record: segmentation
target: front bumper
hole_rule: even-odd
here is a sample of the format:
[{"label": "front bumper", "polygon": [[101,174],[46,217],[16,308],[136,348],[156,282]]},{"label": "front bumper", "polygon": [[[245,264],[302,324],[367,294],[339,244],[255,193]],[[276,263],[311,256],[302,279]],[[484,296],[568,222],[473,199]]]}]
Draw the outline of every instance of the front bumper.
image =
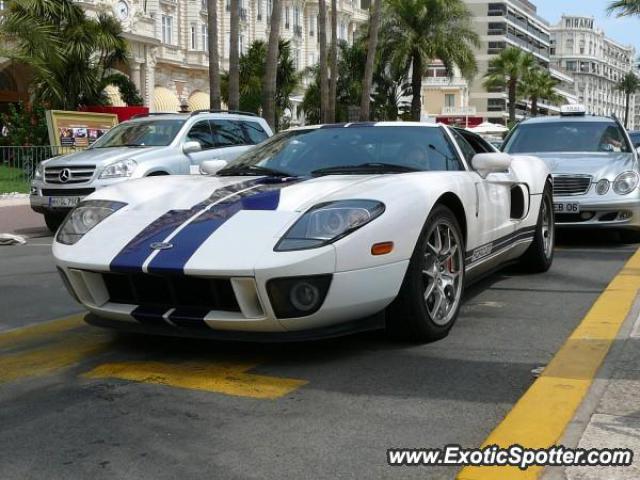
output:
[{"label": "front bumper", "polygon": [[73,208],[73,205],[67,206],[58,206],[53,204],[61,198],[71,198],[71,201],[76,203],[98,190],[130,179],[130,178],[103,179],[96,179],[88,182],[65,185],[61,184],[52,184],[46,183],[40,180],[33,180],[30,189],[30,204],[33,211],[43,214],[46,213],[65,214]]},{"label": "front bumper", "polygon": [[[267,289],[268,280],[282,277],[282,271],[259,271],[252,277],[225,274],[231,285],[238,308],[233,311],[202,308],[154,308],[128,303],[114,302],[106,286],[103,273],[70,267],[60,267],[64,281],[72,295],[90,311],[86,321],[95,325],[129,331],[166,335],[197,336],[226,339],[263,340],[301,340],[333,336],[382,326],[378,314],[394,300],[402,283],[409,260],[370,268],[332,273],[331,283],[321,307],[311,315],[295,318],[278,318],[273,309]],[[319,273],[310,271],[304,275],[297,272],[295,276],[310,276]],[[206,278],[222,278],[219,276],[210,276]]]},{"label": "front bumper", "polygon": [[640,229],[640,197],[637,192],[624,196],[610,192],[603,196],[592,195],[574,196],[554,196],[554,203],[576,203],[580,205],[580,213],[555,213],[556,227],[567,228],[604,228],[627,229]]}]

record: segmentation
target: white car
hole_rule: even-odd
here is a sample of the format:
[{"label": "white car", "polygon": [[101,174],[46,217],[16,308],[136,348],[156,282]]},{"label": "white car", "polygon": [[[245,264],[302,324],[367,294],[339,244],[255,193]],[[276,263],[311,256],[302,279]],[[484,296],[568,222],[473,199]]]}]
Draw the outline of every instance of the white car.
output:
[{"label": "white car", "polygon": [[514,157],[498,152],[476,134],[439,125],[388,122],[304,127],[282,132],[228,164],[220,160],[203,163],[203,169],[217,176],[167,177],[135,180],[100,190],[86,199],[69,215],[56,235],[53,251],[59,270],[72,295],[89,310],[86,320],[91,324],[125,330],[172,335],[197,335],[225,339],[300,340],[384,327],[396,335],[414,340],[431,341],[445,337],[456,320],[465,284],[508,262],[518,261],[534,272],[547,271],[553,259],[554,229],[551,175],[545,163],[534,157]]}]

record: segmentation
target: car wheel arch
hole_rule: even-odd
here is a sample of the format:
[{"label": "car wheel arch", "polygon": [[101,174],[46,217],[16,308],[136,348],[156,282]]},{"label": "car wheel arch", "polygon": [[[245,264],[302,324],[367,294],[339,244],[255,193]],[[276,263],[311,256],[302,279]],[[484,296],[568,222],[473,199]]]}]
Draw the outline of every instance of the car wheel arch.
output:
[{"label": "car wheel arch", "polygon": [[160,170],[161,171],[157,171],[149,172],[144,175],[145,177],[158,176],[171,175],[168,172]]},{"label": "car wheel arch", "polygon": [[454,192],[446,192],[440,196],[434,205],[443,205],[450,209],[456,218],[460,226],[465,244],[467,244],[467,223],[466,212],[463,204],[459,197]]}]

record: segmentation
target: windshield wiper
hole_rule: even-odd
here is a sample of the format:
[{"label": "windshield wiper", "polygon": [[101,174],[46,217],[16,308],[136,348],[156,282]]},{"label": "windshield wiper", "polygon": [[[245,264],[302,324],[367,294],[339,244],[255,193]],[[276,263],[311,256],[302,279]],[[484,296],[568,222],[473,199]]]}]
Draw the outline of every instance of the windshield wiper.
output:
[{"label": "windshield wiper", "polygon": [[281,177],[292,177],[296,175],[276,169],[254,165],[241,165],[237,166],[233,166],[222,169],[216,174],[219,176],[258,176],[265,175]]},{"label": "windshield wiper", "polygon": [[354,165],[347,165],[323,168],[312,171],[311,174],[314,176],[337,174],[345,174],[356,173],[360,174],[367,173],[404,173],[421,171],[419,169],[407,166],[380,162],[370,162]]}]

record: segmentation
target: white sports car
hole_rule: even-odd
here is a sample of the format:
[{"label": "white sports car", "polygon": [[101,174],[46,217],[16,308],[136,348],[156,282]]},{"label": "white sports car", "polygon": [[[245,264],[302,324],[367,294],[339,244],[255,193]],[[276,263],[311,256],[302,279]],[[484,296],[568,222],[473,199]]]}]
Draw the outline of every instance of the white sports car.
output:
[{"label": "white sports car", "polygon": [[227,339],[300,340],[384,327],[400,337],[429,342],[446,336],[458,315],[464,284],[516,259],[533,272],[547,271],[553,259],[554,229],[551,176],[545,163],[535,157],[504,155],[473,133],[441,125],[387,122],[304,127],[283,132],[227,164],[221,160],[205,162],[203,170],[216,176],[156,177],[117,184],[94,193],[71,212],[57,233],[53,250],[62,278],[73,296],[89,310],[86,320],[91,324],[125,330],[174,335],[195,335]]}]

